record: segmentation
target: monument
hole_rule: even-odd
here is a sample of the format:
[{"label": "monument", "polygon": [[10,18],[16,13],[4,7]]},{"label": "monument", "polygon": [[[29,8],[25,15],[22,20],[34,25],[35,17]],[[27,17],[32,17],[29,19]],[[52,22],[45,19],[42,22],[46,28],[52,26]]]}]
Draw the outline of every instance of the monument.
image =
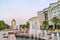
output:
[{"label": "monument", "polygon": [[14,18],[11,22],[12,29],[16,29],[16,20]]}]

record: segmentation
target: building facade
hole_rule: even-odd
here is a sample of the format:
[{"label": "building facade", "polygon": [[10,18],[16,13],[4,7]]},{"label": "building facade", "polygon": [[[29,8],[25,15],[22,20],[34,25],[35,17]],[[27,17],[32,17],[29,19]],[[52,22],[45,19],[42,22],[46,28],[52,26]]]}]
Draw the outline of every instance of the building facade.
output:
[{"label": "building facade", "polygon": [[[34,23],[34,21],[38,20],[36,21],[38,21],[38,24],[39,22],[41,27],[44,20],[48,20],[49,24],[49,25],[53,25],[53,22],[51,21],[53,17],[58,17],[60,20],[60,0],[57,1],[59,2],[51,3],[48,8],[43,9],[42,11],[38,11],[37,14],[38,15],[37,18],[39,19],[34,18],[36,19],[32,18],[30,18],[35,20],[30,20],[31,21]],[[30,24],[31,24],[31,23],[30,22]],[[34,25],[35,24],[33,24],[33,25]]]},{"label": "building facade", "polygon": [[38,20],[38,17],[33,17],[29,19],[30,28],[29,29],[29,33],[32,34],[36,33],[36,34],[40,32],[40,24]]},{"label": "building facade", "polygon": [[[41,24],[43,24],[41,23],[45,20],[48,20],[49,24],[49,25],[53,25],[53,23],[51,21],[52,18],[56,16],[56,17],[60,18],[60,0],[57,1],[59,2],[51,3],[48,8],[43,9],[42,11],[38,12],[38,17]],[[41,21],[41,19],[42,19],[42,20]]]},{"label": "building facade", "polygon": [[40,22],[40,26],[42,26],[42,24],[45,19],[45,14],[44,16],[43,11],[39,11],[38,14],[38,21]]},{"label": "building facade", "polygon": [[[60,18],[60,0],[57,1],[59,2],[51,3],[49,7],[49,12],[48,17],[49,19],[47,20],[50,20],[54,17],[56,16],[56,17]],[[53,24],[51,23],[53,22],[49,21],[49,24]]]}]

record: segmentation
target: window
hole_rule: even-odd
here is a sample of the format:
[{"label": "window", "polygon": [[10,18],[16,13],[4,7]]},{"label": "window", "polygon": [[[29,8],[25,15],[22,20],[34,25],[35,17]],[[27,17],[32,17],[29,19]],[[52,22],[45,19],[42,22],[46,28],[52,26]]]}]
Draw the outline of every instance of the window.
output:
[{"label": "window", "polygon": [[60,6],[55,7],[52,11],[53,15],[52,17],[60,15]]}]

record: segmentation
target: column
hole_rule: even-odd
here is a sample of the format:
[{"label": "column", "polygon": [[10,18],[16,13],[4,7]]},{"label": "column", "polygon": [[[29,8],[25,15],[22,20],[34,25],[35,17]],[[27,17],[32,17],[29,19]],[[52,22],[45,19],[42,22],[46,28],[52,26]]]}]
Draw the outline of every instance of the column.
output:
[{"label": "column", "polygon": [[57,40],[59,40],[59,33],[57,33]]},{"label": "column", "polygon": [[37,23],[38,30],[40,30],[40,24],[38,20]]},{"label": "column", "polygon": [[32,23],[30,21],[29,30],[29,34],[33,33],[32,32]]}]

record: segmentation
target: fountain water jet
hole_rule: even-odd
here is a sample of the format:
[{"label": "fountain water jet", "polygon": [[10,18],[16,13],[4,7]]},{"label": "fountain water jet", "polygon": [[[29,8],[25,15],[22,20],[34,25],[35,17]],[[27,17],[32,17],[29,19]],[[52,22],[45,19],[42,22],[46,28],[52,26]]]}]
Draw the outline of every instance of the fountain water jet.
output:
[{"label": "fountain water jet", "polygon": [[60,40],[60,33],[58,32],[53,32],[52,35],[52,40]]},{"label": "fountain water jet", "polygon": [[[30,23],[29,35],[33,35],[34,39],[35,40],[35,37],[37,37],[38,39],[40,32],[40,23],[37,21],[33,21],[31,22],[30,20],[29,24]],[[36,35],[37,35],[38,36],[36,36]]]}]

